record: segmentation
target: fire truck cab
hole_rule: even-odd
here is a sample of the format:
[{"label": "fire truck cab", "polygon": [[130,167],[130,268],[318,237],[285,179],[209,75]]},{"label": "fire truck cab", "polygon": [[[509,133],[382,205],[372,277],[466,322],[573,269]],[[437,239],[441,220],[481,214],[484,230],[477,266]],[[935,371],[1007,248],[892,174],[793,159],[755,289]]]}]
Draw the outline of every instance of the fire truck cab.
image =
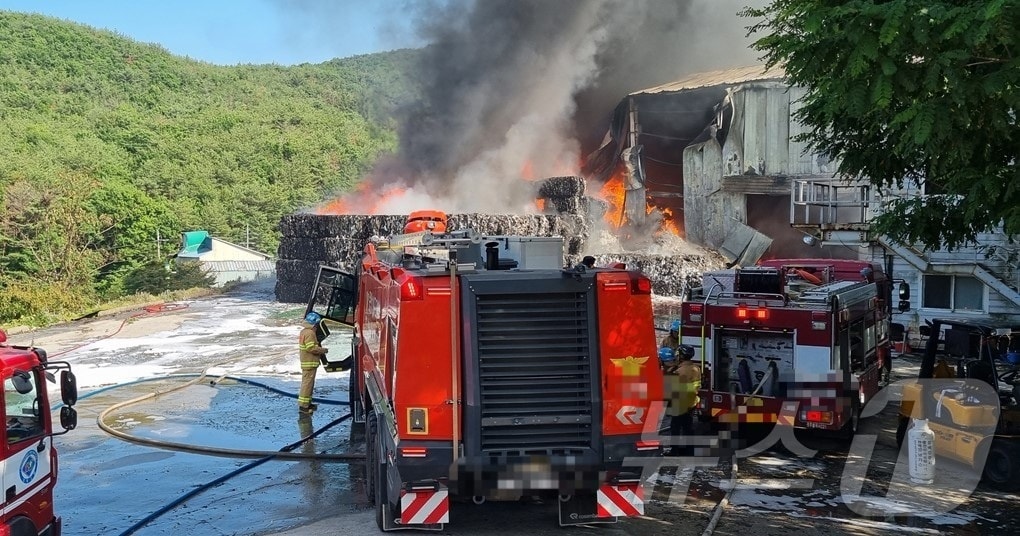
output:
[{"label": "fire truck cab", "polygon": [[637,270],[564,267],[562,238],[514,236],[481,236],[468,229],[434,234],[428,231],[394,236],[367,244],[356,275],[322,266],[308,308],[355,329],[350,393],[354,418],[365,426],[367,490],[381,530],[402,528],[439,529],[450,520],[450,499],[503,500],[546,494],[559,505],[561,525],[602,522],[643,514],[640,477],[644,459],[662,454],[657,430],[662,414],[662,374],[657,364],[650,281]]},{"label": "fire truck cab", "polygon": [[0,429],[0,463],[3,467],[2,482],[5,493],[0,521],[0,534],[60,536],[62,519],[54,514],[53,493],[57,477],[57,453],[53,443],[53,427],[47,384],[56,381],[52,371],[60,370],[60,389],[63,402],[60,412],[60,422],[65,432],[76,427],[77,416],[73,406],[77,399],[77,388],[74,376],[66,362],[48,361],[46,352],[40,348],[8,345],[6,333],[0,330],[0,378],[3,382],[3,399],[0,403],[7,424]]},{"label": "fire truck cab", "polygon": [[[890,357],[891,282],[878,266],[863,261],[818,259],[767,260],[757,266],[704,273],[702,287],[692,290],[681,306],[681,343],[697,348],[703,371],[700,412],[702,417],[721,424],[779,423],[795,427],[840,432],[848,436],[855,434],[862,407],[880,389],[881,369]],[[900,300],[909,299],[909,288],[901,285]]]}]

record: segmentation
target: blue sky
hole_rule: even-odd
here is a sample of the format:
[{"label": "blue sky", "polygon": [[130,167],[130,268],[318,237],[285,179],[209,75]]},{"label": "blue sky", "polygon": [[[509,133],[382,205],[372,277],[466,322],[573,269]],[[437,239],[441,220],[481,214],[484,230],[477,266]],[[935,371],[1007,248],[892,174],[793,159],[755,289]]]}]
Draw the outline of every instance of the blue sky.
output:
[{"label": "blue sky", "polygon": [[158,44],[175,54],[219,65],[231,65],[239,63],[275,63],[286,65],[323,62],[331,59],[419,45],[406,28],[407,22],[392,2],[373,0],[0,0],[0,10],[38,13],[113,31],[141,42]]}]

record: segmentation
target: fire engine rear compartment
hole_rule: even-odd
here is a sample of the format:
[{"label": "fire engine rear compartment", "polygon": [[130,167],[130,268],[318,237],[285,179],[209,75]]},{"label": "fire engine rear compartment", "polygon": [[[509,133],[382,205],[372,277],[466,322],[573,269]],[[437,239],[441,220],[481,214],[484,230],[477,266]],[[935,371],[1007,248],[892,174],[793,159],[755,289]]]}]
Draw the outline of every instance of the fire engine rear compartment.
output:
[{"label": "fire engine rear compartment", "polygon": [[719,341],[717,351],[712,354],[716,356],[713,378],[713,389],[743,394],[755,393],[767,397],[784,396],[786,382],[792,381],[795,369],[794,356],[794,334],[790,333],[728,329],[720,329],[715,338]]},{"label": "fire engine rear compartment", "polygon": [[727,418],[750,424],[783,422],[798,427],[838,430],[844,426],[847,418],[844,406],[849,407],[853,381],[845,358],[840,358],[841,346],[809,346],[797,342],[797,330],[781,330],[773,331],[758,329],[716,328],[707,342],[713,357],[704,396],[710,415],[717,415],[719,411],[733,414]]},{"label": "fire engine rear compartment", "polygon": [[494,496],[508,491],[520,493],[554,490],[567,494],[597,488],[607,467],[620,469],[623,458],[639,454],[635,449],[640,435],[604,435],[602,431],[603,409],[600,388],[603,372],[600,362],[595,273],[564,273],[558,270],[516,270],[499,272],[483,271],[459,274],[461,350],[462,449],[453,474],[449,474],[452,457],[450,441],[419,441],[412,438],[400,439],[399,448],[426,446],[428,459],[396,458],[401,481],[410,482],[448,477],[451,494],[463,497]]}]

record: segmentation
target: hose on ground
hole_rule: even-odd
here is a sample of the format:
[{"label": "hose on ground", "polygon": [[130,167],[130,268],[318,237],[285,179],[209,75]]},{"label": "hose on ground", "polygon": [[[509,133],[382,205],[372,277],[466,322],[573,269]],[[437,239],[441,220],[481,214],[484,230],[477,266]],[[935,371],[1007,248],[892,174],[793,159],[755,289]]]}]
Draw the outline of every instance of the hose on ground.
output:
[{"label": "hose on ground", "polygon": [[715,508],[708,524],[702,534],[702,536],[711,536],[713,533],[719,521],[724,510],[728,505],[731,495],[737,484],[737,475],[738,469],[736,452],[732,456],[731,477],[731,485]]},{"label": "hose on ground", "polygon": [[[362,461],[365,455],[356,453],[321,454],[296,453],[288,451],[271,451],[200,446],[184,443],[173,442],[135,436],[113,428],[106,423],[107,416],[119,409],[180,390],[199,383],[208,376],[206,372],[199,374],[182,374],[153,378],[149,378],[112,386],[85,395],[90,396],[110,389],[143,382],[163,380],[170,378],[194,377],[192,380],[164,391],[156,391],[125,401],[113,405],[103,410],[97,418],[97,426],[109,434],[129,442],[179,451],[235,458],[261,458],[267,456],[288,460],[303,459],[313,459],[326,461],[349,462]],[[252,385],[262,387],[289,397],[295,397],[292,394],[249,379],[225,375],[210,383],[215,384],[225,378]],[[347,405],[346,401],[316,399],[321,403],[335,405]]]},{"label": "hose on ground", "polygon": [[241,467],[231,472],[192,490],[150,514],[121,533],[120,536],[129,536],[135,533],[139,529],[193,497],[234,477],[257,467],[273,459],[284,459],[283,455],[288,453],[304,443],[331,428],[350,418],[352,414],[348,413],[331,422],[308,436],[282,448],[278,451]]},{"label": "hose on ground", "polygon": [[112,337],[120,332],[128,322],[141,316],[171,311],[175,311],[187,308],[188,304],[176,303],[163,303],[146,306],[122,320],[116,330],[94,340],[87,341],[67,349],[49,355],[50,359],[75,351],[99,341]]}]

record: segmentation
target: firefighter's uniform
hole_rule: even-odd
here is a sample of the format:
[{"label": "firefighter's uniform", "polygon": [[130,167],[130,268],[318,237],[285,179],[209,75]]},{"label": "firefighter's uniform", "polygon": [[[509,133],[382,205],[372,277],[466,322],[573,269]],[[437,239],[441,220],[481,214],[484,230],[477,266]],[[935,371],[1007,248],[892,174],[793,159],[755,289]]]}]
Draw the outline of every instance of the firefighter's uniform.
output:
[{"label": "firefighter's uniform", "polygon": [[701,384],[702,369],[688,356],[683,356],[681,351],[679,363],[673,367],[667,368],[666,384],[667,402],[666,414],[670,417],[670,435],[675,436],[691,434],[693,426],[693,415],[692,411],[700,401],[698,394]]},{"label": "firefighter's uniform", "polygon": [[679,334],[680,324],[679,320],[675,320],[671,323],[668,335],[663,338],[659,346],[661,348],[669,348],[673,350],[674,354],[679,354],[679,349],[680,343]]},{"label": "firefighter's uniform", "polygon": [[301,384],[298,395],[298,405],[300,411],[310,413],[317,408],[312,402],[315,379],[320,362],[320,357],[326,354],[327,350],[320,345],[316,336],[315,325],[320,319],[306,317],[303,328],[299,335],[299,352],[301,371]]},{"label": "firefighter's uniform", "polygon": [[659,346],[661,348],[668,348],[673,349],[674,353],[678,352],[680,344],[678,333],[671,331],[668,335],[663,338]]}]

